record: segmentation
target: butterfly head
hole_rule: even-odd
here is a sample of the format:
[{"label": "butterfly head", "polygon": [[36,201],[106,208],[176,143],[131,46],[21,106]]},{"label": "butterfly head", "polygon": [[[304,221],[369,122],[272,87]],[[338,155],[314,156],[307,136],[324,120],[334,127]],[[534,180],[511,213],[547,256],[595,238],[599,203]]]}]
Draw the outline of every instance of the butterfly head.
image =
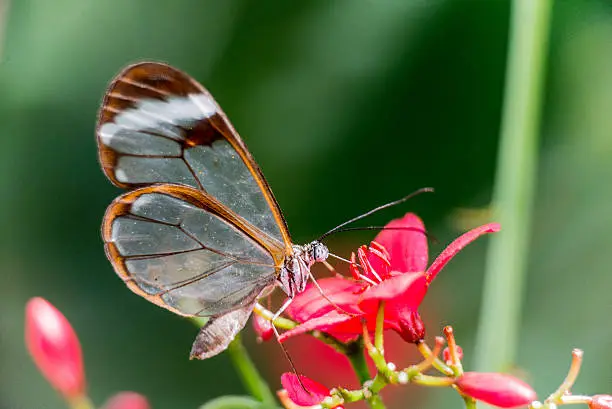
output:
[{"label": "butterfly head", "polygon": [[307,253],[307,257],[310,261],[309,265],[311,266],[316,262],[321,262],[326,261],[329,256],[329,251],[326,245],[325,245],[319,241],[314,241],[304,246],[304,252]]}]

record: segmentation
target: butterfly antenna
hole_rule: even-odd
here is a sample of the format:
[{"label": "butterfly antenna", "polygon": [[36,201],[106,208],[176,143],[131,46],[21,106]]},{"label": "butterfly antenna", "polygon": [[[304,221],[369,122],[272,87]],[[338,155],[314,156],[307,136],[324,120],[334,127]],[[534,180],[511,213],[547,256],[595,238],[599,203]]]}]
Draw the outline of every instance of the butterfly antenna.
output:
[{"label": "butterfly antenna", "polygon": [[342,223],[320,236],[318,240],[319,241],[341,229],[347,225],[364,218],[370,215],[379,211],[402,203],[422,193],[429,192],[434,192],[434,189],[430,187],[426,187],[417,190],[402,198],[385,204],[377,207],[367,212],[353,218],[347,221]]},{"label": "butterfly antenna", "polygon": [[[434,236],[430,234],[423,229],[414,227],[404,226],[399,226],[395,227],[391,226],[365,226],[361,227],[348,227],[335,230],[332,234],[344,232],[354,231],[375,230],[381,231],[390,230],[399,230],[416,232],[421,233],[434,243],[437,244],[439,243],[438,239]],[[332,256],[343,261],[348,262],[347,260],[337,256],[330,254]]]}]

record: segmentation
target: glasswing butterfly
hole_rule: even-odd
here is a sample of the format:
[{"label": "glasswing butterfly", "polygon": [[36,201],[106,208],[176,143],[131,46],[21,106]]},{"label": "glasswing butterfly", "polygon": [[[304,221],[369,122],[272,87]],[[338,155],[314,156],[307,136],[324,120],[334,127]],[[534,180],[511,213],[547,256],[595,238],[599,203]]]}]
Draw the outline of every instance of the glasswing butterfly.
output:
[{"label": "glasswing butterfly", "polygon": [[242,140],[209,92],[190,76],[165,64],[153,62],[143,62],[127,67],[116,76],[106,91],[96,127],[99,158],[103,171],[114,185],[129,190],[111,202],[104,216],[102,231],[106,254],[116,272],[133,292],[162,307],[182,316],[211,317],[199,332],[192,348],[191,357],[204,359],[222,352],[245,325],[258,298],[278,285],[288,297],[281,311],[297,293],[304,291],[313,263],[327,260],[328,248],[318,240],[302,246],[292,243],[283,215],[261,171]]}]

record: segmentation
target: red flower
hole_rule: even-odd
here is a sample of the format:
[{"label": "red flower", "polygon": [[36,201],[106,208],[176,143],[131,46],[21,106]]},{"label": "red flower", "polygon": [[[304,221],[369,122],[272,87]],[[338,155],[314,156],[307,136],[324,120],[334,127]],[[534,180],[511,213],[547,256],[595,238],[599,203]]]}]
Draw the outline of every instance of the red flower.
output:
[{"label": "red flower", "polygon": [[125,391],[127,392],[120,392],[111,397],[105,404],[103,407],[105,409],[151,409],[148,400],[143,396],[135,392]]},{"label": "red flower", "polygon": [[26,346],[39,370],[46,377],[50,384],[69,400],[77,399],[85,395],[85,379],[81,348],[78,338],[70,324],[60,311],[43,298],[37,297],[29,300],[26,306],[25,337]]},{"label": "red flower", "polygon": [[[299,381],[297,375],[293,373],[283,373],[281,376],[281,381],[284,391],[280,391],[279,398],[286,408],[293,408],[294,406],[303,407],[310,407],[318,405],[326,398],[331,396],[328,388],[321,384],[313,380],[302,375],[299,375]],[[338,405],[333,407],[342,407]]]},{"label": "red flower", "polygon": [[297,296],[287,310],[289,317],[303,324],[281,335],[281,341],[293,336],[313,330],[321,330],[342,341],[355,340],[362,332],[362,319],[365,319],[369,330],[374,331],[378,306],[381,301],[385,302],[384,328],[396,330],[407,342],[416,342],[424,337],[424,328],[417,310],[425,295],[429,285],[445,265],[465,246],[483,234],[499,231],[500,227],[494,223],[482,226],[465,233],[449,245],[428,268],[428,245],[424,226],[419,217],[409,212],[402,218],[391,221],[375,239],[368,248],[362,246],[357,253],[361,269],[357,268],[355,255],[353,253],[351,271],[353,279],[338,277],[317,280],[325,294],[336,306],[323,297],[311,283],[306,290]]},{"label": "red flower", "polygon": [[509,375],[498,373],[489,373],[467,372],[458,378],[455,384],[462,393],[473,398],[498,407],[507,408],[522,406],[526,406],[537,399],[535,391],[526,383],[516,378]]}]

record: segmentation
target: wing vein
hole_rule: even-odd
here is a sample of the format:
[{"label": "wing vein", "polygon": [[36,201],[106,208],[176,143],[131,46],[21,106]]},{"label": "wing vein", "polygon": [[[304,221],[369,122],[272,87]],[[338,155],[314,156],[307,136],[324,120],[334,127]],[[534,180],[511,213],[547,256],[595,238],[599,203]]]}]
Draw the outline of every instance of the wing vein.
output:
[{"label": "wing vein", "polygon": [[229,261],[218,266],[213,269],[199,274],[191,278],[186,280],[173,283],[174,287],[165,290],[157,295],[164,295],[181,288],[194,283],[200,280],[211,276],[216,273],[221,271],[228,267],[230,267],[236,263],[233,261]]},{"label": "wing vein", "polygon": [[124,153],[122,152],[117,154],[120,156],[126,156],[143,158],[148,159],[157,159],[162,158],[160,159],[167,158],[177,158],[182,159],[182,155],[160,155],[148,154],[144,154]]},{"label": "wing vein", "polygon": [[[219,303],[228,298],[243,290],[244,289],[240,288],[225,295],[216,301],[218,303]],[[203,308],[193,315],[198,316],[208,308]]]},{"label": "wing vein", "polygon": [[[216,254],[238,262],[241,264],[246,264],[266,266],[271,266],[267,264],[249,262],[249,261],[241,259],[219,250],[207,246],[196,237],[182,227],[181,223],[177,224],[170,223],[142,216],[130,213],[124,217],[135,220],[145,221],[169,226],[178,228],[183,233],[198,244],[202,249],[210,251]],[[258,243],[253,241],[249,238],[250,241],[260,249],[269,253],[267,249],[266,249]],[[200,250],[198,249],[193,249],[187,251]],[[142,255],[132,256],[133,257],[139,257]],[[168,253],[167,255],[172,255],[172,253]],[[182,253],[181,251],[176,253]]]},{"label": "wing vein", "polygon": [[123,94],[119,92],[113,91],[108,94],[109,97],[111,97],[127,101],[130,101],[135,103],[139,101],[141,99],[140,98],[127,95]]},{"label": "wing vein", "polygon": [[119,81],[144,89],[154,92],[164,96],[169,96],[173,95],[169,92],[163,90],[156,87],[151,86],[145,83],[144,83],[130,79],[124,76],[118,78]]},{"label": "wing vein", "polygon": [[[130,256],[122,256],[125,260],[129,261],[134,260],[152,260],[160,258],[182,254],[195,252],[203,250],[214,252],[212,249],[205,247],[198,247],[198,248],[180,251],[160,253],[150,254],[142,254]],[[222,253],[215,253],[236,262],[236,263],[240,264],[257,266],[275,268],[274,264],[269,264],[257,262],[250,261],[245,259],[235,257],[231,255]]]},{"label": "wing vein", "polygon": [[194,178],[194,179],[198,185],[198,186],[202,191],[206,191],[203,185],[198,177],[195,172],[195,171],[189,162],[185,159],[184,154],[184,150],[183,148],[181,155],[181,157],[186,165],[188,169]]}]

